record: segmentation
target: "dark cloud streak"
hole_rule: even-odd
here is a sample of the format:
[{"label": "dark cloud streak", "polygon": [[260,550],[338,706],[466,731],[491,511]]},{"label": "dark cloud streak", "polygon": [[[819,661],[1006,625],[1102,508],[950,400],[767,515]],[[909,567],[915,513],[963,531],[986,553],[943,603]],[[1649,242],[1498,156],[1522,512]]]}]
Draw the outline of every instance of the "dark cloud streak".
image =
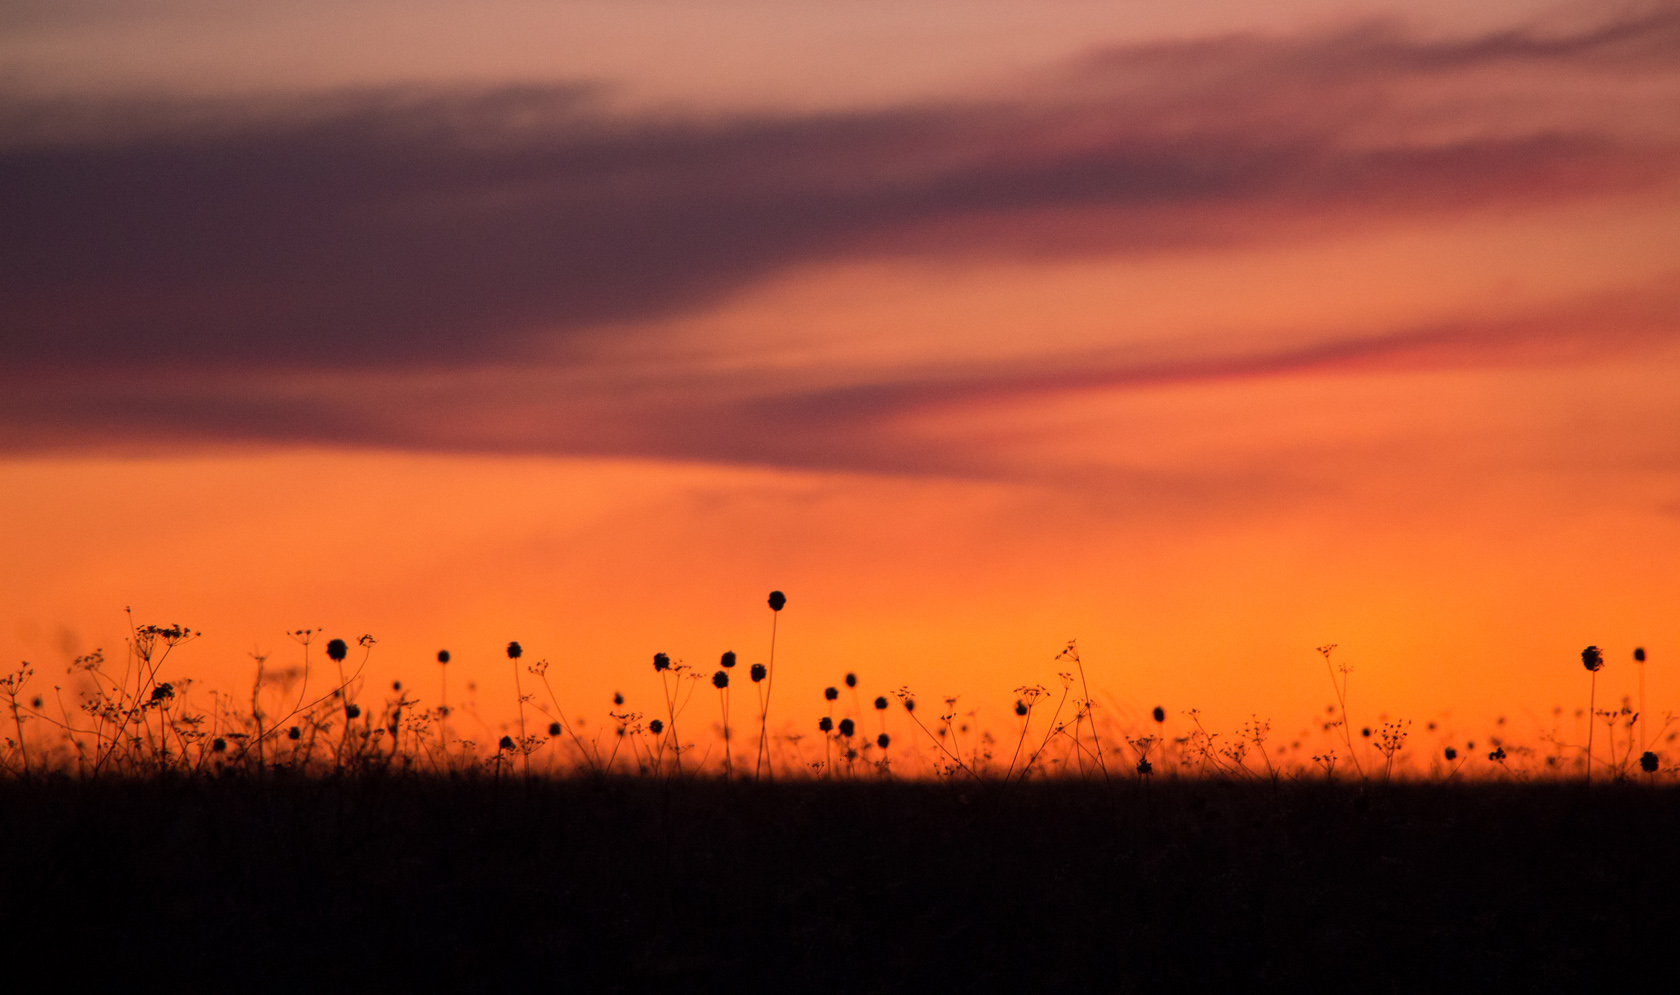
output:
[{"label": "dark cloud streak", "polygon": [[[123,126],[53,141],[47,124],[0,148],[0,360],[15,367],[68,371],[130,365],[313,369],[454,365],[553,355],[580,333],[704,308],[791,264],[867,254],[1150,252],[1166,246],[1275,239],[1297,224],[1370,224],[1388,218],[1633,189],[1680,174],[1680,135],[1629,137],[1612,107],[1595,125],[1564,119],[1510,134],[1459,75],[1517,64],[1605,73],[1618,64],[1672,96],[1680,64],[1678,18],[1663,14],[1563,36],[1508,33],[1469,42],[1417,42],[1378,28],[1303,40],[1236,39],[1106,53],[1011,101],[800,117],[716,120],[616,119],[593,112],[579,87],[464,94],[350,94],[241,117],[172,107],[126,114]],[[1420,78],[1449,91],[1460,134],[1448,140],[1414,134],[1404,94]],[[1394,137],[1373,143],[1388,109]],[[40,118],[40,108],[11,108],[11,119]]]}]

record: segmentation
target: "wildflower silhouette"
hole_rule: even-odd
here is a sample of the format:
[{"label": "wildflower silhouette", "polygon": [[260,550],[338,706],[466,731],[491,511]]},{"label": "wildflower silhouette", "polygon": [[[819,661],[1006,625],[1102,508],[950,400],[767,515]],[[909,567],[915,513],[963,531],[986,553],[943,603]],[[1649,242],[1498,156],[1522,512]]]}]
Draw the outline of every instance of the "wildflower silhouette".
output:
[{"label": "wildflower silhouette", "polygon": [[766,600],[772,611],[772,632],[770,644],[769,664],[766,670],[766,680],[761,701],[761,728],[757,752],[755,756],[754,779],[759,779],[762,770],[773,777],[773,773],[769,771],[768,708],[773,692],[773,682],[777,625],[780,613],[788,602],[785,594],[779,590],[772,590]]},{"label": "wildflower silhouette", "polygon": [[1588,729],[1589,733],[1586,762],[1586,783],[1590,786],[1592,778],[1592,765],[1594,722],[1596,703],[1596,674],[1604,665],[1602,653],[1596,645],[1590,645],[1581,652],[1582,665],[1592,674],[1589,694]]}]

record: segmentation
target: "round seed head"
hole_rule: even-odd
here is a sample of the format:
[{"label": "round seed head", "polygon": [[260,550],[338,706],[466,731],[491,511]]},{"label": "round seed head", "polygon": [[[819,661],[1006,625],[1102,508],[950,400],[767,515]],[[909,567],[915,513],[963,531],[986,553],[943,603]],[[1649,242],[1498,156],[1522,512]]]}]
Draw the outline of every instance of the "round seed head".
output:
[{"label": "round seed head", "polygon": [[327,653],[330,659],[336,662],[341,662],[347,657],[347,645],[343,639],[332,639],[327,646]]},{"label": "round seed head", "polygon": [[516,641],[512,641],[507,646],[506,652],[508,657],[515,660],[519,659],[522,655],[523,651],[521,645]]},{"label": "round seed head", "polygon": [[726,669],[732,668],[736,665],[737,659],[737,654],[733,651],[724,652],[720,661],[721,666]]},{"label": "round seed head", "polygon": [[1361,730],[1362,737],[1367,738],[1371,737],[1372,732],[1369,727],[1363,727]]},{"label": "round seed head", "polygon": [[402,687],[400,680],[395,680],[397,681],[393,681],[392,688],[395,691],[401,691]]},{"label": "round seed head", "polygon": [[1655,773],[1659,765],[1659,759],[1654,752],[1646,751],[1641,755],[1640,764],[1642,771],[1649,773]]},{"label": "round seed head", "polygon": [[1153,719],[1158,723],[1164,723],[1165,717],[1165,713],[1164,708],[1158,706],[1153,709],[1152,714]]},{"label": "round seed head", "polygon": [[658,735],[662,733],[664,726],[662,720],[655,718],[649,724],[649,729],[653,734]]},{"label": "round seed head", "polygon": [[348,704],[345,708],[345,712],[348,719],[353,720],[359,717],[361,713],[359,706],[355,704]]},{"label": "round seed head", "polygon": [[298,726],[293,726],[288,729],[287,736],[289,740],[298,740],[301,736],[301,730]]},{"label": "round seed head", "polygon": [[548,727],[548,733],[550,737],[557,737],[562,733],[562,728],[559,722],[551,722]]},{"label": "round seed head", "polygon": [[774,612],[778,612],[782,610],[785,605],[787,600],[783,592],[777,590],[770,593],[768,599],[768,603]]},{"label": "round seed head", "polygon": [[1447,761],[1454,761],[1457,757],[1457,750],[1453,747],[1449,746],[1444,749],[1444,756]]},{"label": "round seed head", "polygon": [[1017,716],[1026,716],[1028,713],[1028,709],[1024,701],[1018,699],[1014,706],[1014,711]]},{"label": "round seed head", "polygon": [[855,727],[853,720],[849,718],[845,718],[840,721],[839,726],[839,730],[842,736],[850,738],[854,733]]},{"label": "round seed head", "polygon": [[668,669],[670,665],[670,660],[667,654],[660,652],[654,655],[653,660],[653,666],[656,671],[663,671]]},{"label": "round seed head", "polygon": [[824,690],[824,698],[829,701],[833,701],[837,699],[839,695],[837,688],[830,686]]},{"label": "round seed head", "polygon": [[513,750],[515,745],[510,736],[504,735],[498,742],[499,750],[506,751]]},{"label": "round seed head", "polygon": [[825,716],[820,719],[818,724],[819,730],[826,733],[832,730],[833,724],[830,717]]},{"label": "round seed head", "polygon": [[904,707],[907,712],[913,712],[915,707],[915,702],[913,698],[907,698],[904,699]]},{"label": "round seed head", "polygon": [[890,737],[885,733],[880,733],[876,739],[876,745],[883,750],[889,747],[890,741]]},{"label": "round seed head", "polygon": [[217,736],[212,743],[212,748],[213,752],[220,753],[225,752],[227,747],[227,743],[225,739]]},{"label": "round seed head", "polygon": [[1141,775],[1148,775],[1152,773],[1152,765],[1147,758],[1140,758],[1136,766],[1137,772]]},{"label": "round seed head", "polygon": [[766,676],[766,667],[762,664],[753,664],[750,669],[750,676],[752,681],[756,683],[764,680]]},{"label": "round seed head", "polygon": [[451,658],[449,651],[445,649],[446,650],[439,650],[436,657],[438,662],[441,664],[448,664]]},{"label": "round seed head", "polygon": [[719,670],[713,674],[712,682],[714,687],[721,690],[727,688],[729,683],[729,674],[723,670]]},{"label": "round seed head", "polygon": [[1634,650],[1633,655],[1635,661],[1642,663],[1646,660],[1646,652],[1643,647],[1639,647]]},{"label": "round seed head", "polygon": [[1596,645],[1587,647],[1581,652],[1582,663],[1588,671],[1595,672],[1603,667],[1603,658],[1600,649]]},{"label": "round seed head", "polygon": [[845,676],[844,683],[849,688],[855,688],[857,685],[857,678],[855,673],[849,672]]},{"label": "round seed head", "polygon": [[622,706],[624,702],[624,698],[622,692],[615,692],[613,697],[614,705],[617,706]]}]

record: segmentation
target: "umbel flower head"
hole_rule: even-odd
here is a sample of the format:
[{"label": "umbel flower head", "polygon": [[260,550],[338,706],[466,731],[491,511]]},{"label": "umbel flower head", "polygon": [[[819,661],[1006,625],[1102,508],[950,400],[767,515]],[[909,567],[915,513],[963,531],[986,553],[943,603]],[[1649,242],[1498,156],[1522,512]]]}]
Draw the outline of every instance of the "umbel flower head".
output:
[{"label": "umbel flower head", "polygon": [[522,655],[523,651],[521,645],[516,641],[511,641],[507,646],[506,652],[508,657],[515,660],[519,659]]},{"label": "umbel flower head", "polygon": [[336,662],[341,662],[347,657],[347,645],[344,640],[335,638],[327,643],[327,654],[329,658]]},{"label": "umbel flower head", "polygon": [[1584,667],[1591,672],[1595,672],[1603,666],[1603,656],[1597,645],[1587,647],[1582,651],[1581,656]]},{"label": "umbel flower head", "polygon": [[737,659],[737,654],[733,651],[726,651],[722,656],[720,662],[721,666],[726,669],[732,668],[736,665]]},{"label": "umbel flower head", "polygon": [[756,663],[750,667],[750,676],[752,681],[756,683],[764,680],[767,672],[764,664]]},{"label": "umbel flower head", "polygon": [[667,670],[670,666],[670,660],[667,654],[658,651],[653,658],[653,665],[656,672]]},{"label": "umbel flower head", "polygon": [[721,690],[727,688],[729,683],[729,676],[727,672],[723,670],[719,670],[713,675],[712,682],[714,687]]},{"label": "umbel flower head", "polygon": [[781,611],[785,605],[787,600],[785,595],[780,590],[775,590],[769,593],[768,604],[775,612]]}]

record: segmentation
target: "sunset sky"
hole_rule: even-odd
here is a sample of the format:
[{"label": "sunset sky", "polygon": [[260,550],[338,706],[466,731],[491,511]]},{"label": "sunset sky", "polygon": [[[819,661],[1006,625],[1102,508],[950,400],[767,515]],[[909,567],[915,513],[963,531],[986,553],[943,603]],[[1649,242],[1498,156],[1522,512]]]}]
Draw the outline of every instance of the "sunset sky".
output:
[{"label": "sunset sky", "polygon": [[769,590],[782,589],[777,692],[791,721],[820,715],[820,689],[853,669],[869,697],[905,685],[1004,730],[1017,685],[1056,682],[1055,653],[1076,637],[1104,707],[1128,721],[1158,704],[1230,730],[1256,713],[1291,737],[1332,700],[1320,643],[1350,664],[1354,722],[1404,716],[1478,737],[1503,715],[1527,738],[1586,701],[1582,646],[1605,647],[1600,703],[1635,692],[1634,646],[1648,647],[1648,713],[1680,708],[1680,3],[964,2],[130,2],[26,0],[0,5],[0,665],[56,674],[80,651],[120,652],[126,621],[182,622],[206,634],[179,652],[178,672],[237,689],[255,652],[296,663],[291,628],[378,637],[368,676],[433,691],[442,647],[491,728],[514,708],[506,641],[548,660],[569,708],[601,722],[615,689],[652,711],[655,650],[710,670],[724,649],[756,662],[769,650]]}]

